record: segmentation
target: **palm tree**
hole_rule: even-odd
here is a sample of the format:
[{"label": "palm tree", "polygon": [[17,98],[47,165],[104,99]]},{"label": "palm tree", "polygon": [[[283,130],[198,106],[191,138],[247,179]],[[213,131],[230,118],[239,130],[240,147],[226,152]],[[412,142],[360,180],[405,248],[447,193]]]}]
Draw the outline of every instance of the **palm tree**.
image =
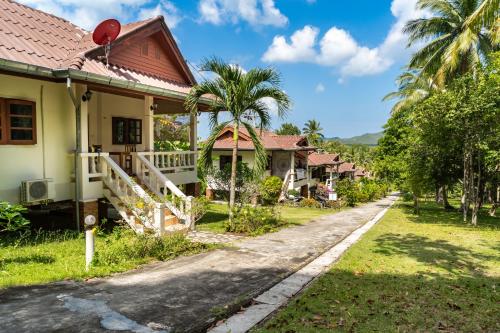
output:
[{"label": "palm tree", "polygon": [[409,34],[408,46],[423,42],[430,41],[414,54],[409,64],[409,68],[420,70],[421,75],[431,77],[438,85],[443,86],[457,75],[473,70],[489,52],[498,46],[491,38],[491,32],[496,30],[492,27],[483,25],[497,21],[499,0],[419,0],[417,4],[418,8],[429,11],[435,15],[429,17],[411,20],[405,25],[404,31]]},{"label": "palm tree", "polygon": [[308,120],[305,124],[303,130],[302,129],[303,134],[307,136],[309,142],[314,145],[318,145],[324,139],[324,135],[321,132],[324,130],[321,127],[319,122],[315,120]]},{"label": "palm tree", "polygon": [[[274,101],[277,106],[278,117],[283,117],[292,104],[288,96],[280,89],[281,79],[280,74],[270,68],[263,69],[257,68],[244,72],[240,67],[228,64],[216,58],[205,60],[201,67],[201,71],[207,71],[217,74],[215,78],[196,85],[192,88],[185,102],[185,108],[191,112],[197,112],[198,103],[203,96],[210,96],[211,100],[209,111],[211,133],[202,150],[200,158],[200,162],[208,169],[212,169],[212,150],[218,136],[225,127],[230,125],[234,128],[230,189],[230,218],[231,220],[235,201],[235,194],[239,131],[240,126],[244,126],[248,132],[255,149],[254,173],[259,176],[264,172],[267,162],[267,154],[261,141],[253,126],[247,121],[250,116],[256,121],[260,130],[269,127],[271,122],[270,107],[268,101]],[[227,112],[230,119],[219,123],[219,116],[223,112]]]},{"label": "palm tree", "polygon": [[433,91],[437,89],[436,85],[430,79],[420,75],[419,71],[407,69],[397,78],[396,82],[398,86],[398,90],[387,94],[383,99],[384,101],[396,99],[397,101],[391,111],[394,113],[407,108],[428,97]]},{"label": "palm tree", "polygon": [[489,30],[491,35],[491,39],[494,45],[498,45],[500,42],[500,18],[498,17],[498,13],[500,4],[500,0],[484,0],[477,8],[475,12],[466,19],[465,25],[474,29],[480,29],[484,28]]}]

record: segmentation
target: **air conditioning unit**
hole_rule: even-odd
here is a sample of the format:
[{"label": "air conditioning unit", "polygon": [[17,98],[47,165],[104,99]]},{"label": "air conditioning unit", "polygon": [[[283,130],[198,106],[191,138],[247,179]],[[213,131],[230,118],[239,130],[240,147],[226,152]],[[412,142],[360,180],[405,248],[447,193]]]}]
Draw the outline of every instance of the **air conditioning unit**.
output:
[{"label": "air conditioning unit", "polygon": [[51,199],[49,196],[49,188],[48,184],[50,180],[48,179],[40,179],[38,180],[33,180],[23,181],[21,184],[21,202],[24,204],[34,204]]}]

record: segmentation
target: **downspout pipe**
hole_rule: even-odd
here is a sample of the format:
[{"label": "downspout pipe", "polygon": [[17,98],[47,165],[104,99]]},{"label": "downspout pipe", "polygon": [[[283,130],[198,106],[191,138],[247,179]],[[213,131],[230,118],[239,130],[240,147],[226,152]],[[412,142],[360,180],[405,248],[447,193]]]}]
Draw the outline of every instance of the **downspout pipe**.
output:
[{"label": "downspout pipe", "polygon": [[76,224],[78,232],[80,231],[80,186],[81,188],[80,179],[80,175],[81,171],[79,165],[80,155],[82,151],[81,146],[81,104],[80,99],[76,97],[73,91],[72,86],[72,81],[70,77],[67,77],[67,89],[70,97],[75,108],[76,124],[76,147],[74,157],[74,163],[75,185],[75,210]]}]

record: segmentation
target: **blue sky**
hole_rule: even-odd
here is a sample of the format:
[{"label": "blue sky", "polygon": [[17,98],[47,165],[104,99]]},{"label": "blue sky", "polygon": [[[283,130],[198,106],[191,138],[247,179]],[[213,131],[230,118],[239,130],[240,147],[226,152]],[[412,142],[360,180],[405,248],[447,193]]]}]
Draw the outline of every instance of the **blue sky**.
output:
[{"label": "blue sky", "polygon": [[[191,64],[199,64],[203,58],[215,55],[246,69],[258,66],[273,66],[281,72],[283,77],[283,88],[291,97],[294,104],[285,121],[294,123],[301,128],[308,119],[319,120],[326,136],[348,137],[365,133],[380,131],[389,115],[391,104],[380,100],[386,93],[395,89],[394,80],[408,59],[410,51],[405,48],[406,40],[400,29],[406,21],[423,15],[415,9],[415,0],[358,0],[354,1],[338,0],[191,0],[22,0],[24,3],[66,18],[90,31],[103,18],[115,17],[124,23],[160,14],[164,15],[184,55]],[[200,136],[204,137],[209,133],[205,121],[200,126]],[[275,117],[272,128],[277,128],[282,121]]]}]

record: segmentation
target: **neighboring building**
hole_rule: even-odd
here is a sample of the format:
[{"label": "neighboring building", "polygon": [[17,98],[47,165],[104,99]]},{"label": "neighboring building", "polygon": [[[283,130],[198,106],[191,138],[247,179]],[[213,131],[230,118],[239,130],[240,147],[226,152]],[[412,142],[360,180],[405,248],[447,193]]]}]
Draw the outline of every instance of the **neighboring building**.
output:
[{"label": "neighboring building", "polygon": [[344,162],[340,159],[340,155],[322,152],[315,152],[308,155],[309,176],[310,180],[309,185],[313,186],[319,183],[324,183],[333,184],[333,181],[338,178],[338,169]]},{"label": "neighboring building", "polygon": [[[284,189],[294,189],[300,191],[303,195],[307,195],[308,185],[308,158],[309,152],[313,151],[317,148],[308,145],[307,137],[299,135],[278,135],[271,131],[256,129],[268,154],[268,164],[265,176],[277,176],[284,181]],[[234,130],[232,127],[226,127],[219,135],[214,145],[213,153],[214,167],[220,169],[232,161],[233,136]],[[238,159],[246,164],[251,168],[254,163],[254,146],[250,138],[247,129],[239,129]]]},{"label": "neighboring building", "polygon": [[[117,39],[112,44],[107,66],[103,47],[93,43],[91,33],[63,19],[8,0],[0,0],[0,157],[0,199],[12,202],[39,203],[48,199],[52,201],[78,201],[80,208],[79,215],[97,214],[97,199],[106,197],[132,227],[139,231],[148,226],[163,233],[163,225],[178,220],[190,222],[189,210],[190,198],[180,188],[194,195],[197,181],[196,115],[191,115],[191,151],[166,153],[153,151],[153,115],[185,113],[183,102],[195,80],[162,16],[124,25]],[[159,196],[179,197],[163,206],[146,193],[152,192]],[[130,177],[133,173],[140,181],[141,187]],[[74,152],[79,142],[81,147],[75,159]],[[208,105],[208,100],[204,100],[201,110]],[[27,181],[40,180],[33,183]]]},{"label": "neighboring building", "polygon": [[367,171],[365,169],[361,168],[356,168],[356,170],[354,174],[354,179],[357,180],[368,177],[369,176]]},{"label": "neighboring building", "polygon": [[346,162],[342,164],[341,164],[338,170],[339,179],[349,178],[350,179],[354,180],[355,178],[356,166],[354,163]]}]

